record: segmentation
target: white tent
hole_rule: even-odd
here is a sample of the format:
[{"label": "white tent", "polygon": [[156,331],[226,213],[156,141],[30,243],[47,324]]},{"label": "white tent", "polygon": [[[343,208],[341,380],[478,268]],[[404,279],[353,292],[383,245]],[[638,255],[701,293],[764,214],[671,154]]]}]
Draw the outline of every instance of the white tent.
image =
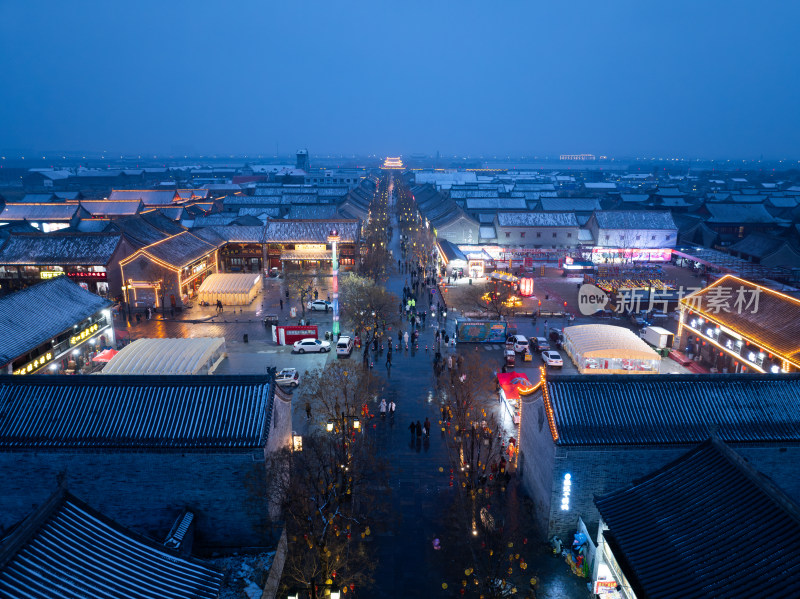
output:
[{"label": "white tent", "polygon": [[242,274],[228,273],[219,273],[211,275],[204,280],[198,291],[198,301],[205,301],[213,305],[219,300],[225,305],[248,305],[257,295],[260,287],[261,277],[259,273]]},{"label": "white tent", "polygon": [[167,339],[139,339],[125,347],[109,361],[100,374],[168,375],[182,375],[211,374],[226,355],[226,347],[224,338],[169,338]]},{"label": "white tent", "polygon": [[591,324],[563,328],[564,340],[564,349],[576,365],[581,373],[605,374],[610,373],[630,374],[659,373],[660,357],[654,350],[628,328],[601,324]]}]

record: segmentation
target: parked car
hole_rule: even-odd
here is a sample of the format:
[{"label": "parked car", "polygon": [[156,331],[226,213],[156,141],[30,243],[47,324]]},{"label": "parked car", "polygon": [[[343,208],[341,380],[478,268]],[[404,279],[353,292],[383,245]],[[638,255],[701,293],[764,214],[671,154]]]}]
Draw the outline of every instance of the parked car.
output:
[{"label": "parked car", "polygon": [[543,362],[549,367],[563,367],[563,361],[559,353],[555,351],[543,351],[541,355]]},{"label": "parked car", "polygon": [[352,353],[354,344],[352,337],[346,336],[340,336],[337,342],[336,349],[337,355],[342,356],[340,355],[348,356]]},{"label": "parked car", "polygon": [[331,309],[331,304],[325,300],[318,300],[320,299],[310,302],[310,309],[316,311],[327,311]]},{"label": "parked car", "polygon": [[293,345],[293,350],[298,353],[315,352],[330,352],[330,343],[326,341],[322,341],[314,338],[307,338],[296,342]]},{"label": "parked car", "polygon": [[297,387],[299,384],[299,374],[295,368],[284,368],[276,374],[275,379],[276,384],[283,386]]},{"label": "parked car", "polygon": [[554,327],[549,328],[549,338],[552,343],[558,344],[563,342],[563,335],[562,330]]},{"label": "parked car", "polygon": [[508,337],[506,343],[509,346],[513,345],[513,350],[516,352],[522,352],[526,351],[529,347],[529,343],[527,338],[522,335],[513,335]]},{"label": "parked car", "polygon": [[549,351],[551,348],[549,341],[544,337],[537,337],[530,340],[534,351]]},{"label": "parked car", "polygon": [[596,311],[592,316],[596,318],[612,318],[614,314],[614,311],[609,309],[603,309]]}]

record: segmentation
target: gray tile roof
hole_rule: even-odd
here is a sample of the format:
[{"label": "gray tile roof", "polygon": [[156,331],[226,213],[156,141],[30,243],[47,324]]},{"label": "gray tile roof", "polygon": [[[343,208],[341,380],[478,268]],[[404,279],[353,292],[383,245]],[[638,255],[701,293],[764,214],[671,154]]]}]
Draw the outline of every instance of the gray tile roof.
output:
[{"label": "gray tile roof", "polygon": [[0,250],[0,264],[33,265],[80,265],[91,266],[108,265],[121,240],[121,235],[117,233],[85,233],[81,232],[67,233],[57,232],[46,234],[12,234]]},{"label": "gray tile roof", "polygon": [[70,494],[58,492],[25,520],[0,544],[0,595],[7,597],[57,597],[61,599],[116,599],[122,596],[133,599],[217,599],[223,582],[223,573],[199,560],[182,557],[158,543],[131,532]]},{"label": "gray tile roof", "polygon": [[497,215],[498,225],[502,227],[579,227],[574,213],[570,212],[499,212]]},{"label": "gray tile roof", "polygon": [[342,242],[349,243],[357,242],[359,235],[358,221],[352,220],[329,220],[272,220],[267,223],[265,240],[269,243],[274,242],[298,242],[327,243],[327,238],[333,228],[338,230]]},{"label": "gray tile roof", "polygon": [[77,375],[27,376],[1,375],[0,380],[0,448],[149,448],[172,449],[263,448],[267,442],[274,390],[267,376],[209,376]]},{"label": "gray tile roof", "polygon": [[766,224],[775,222],[775,218],[767,211],[763,204],[754,204],[738,203],[734,204],[726,203],[706,203],[705,208],[709,211],[710,215],[706,222],[713,224],[757,224],[761,223]]},{"label": "gray tile roof", "polygon": [[650,198],[650,194],[637,194],[621,193],[620,197],[623,202],[640,203],[647,202]]},{"label": "gray tile roof", "polygon": [[[742,597],[750,594],[742,585],[742,577],[747,579],[747,587],[763,597],[793,597],[800,586],[800,563],[797,559],[796,539],[800,536],[800,514],[798,505],[734,451],[716,439],[711,439],[664,467],[636,481],[632,486],[596,499],[595,503],[609,529],[603,533],[637,597],[671,598]],[[736,548],[725,552],[725,559],[709,559],[723,547]],[[669,584],[677,572],[680,572],[680,584]]]},{"label": "gray tile roof", "polygon": [[632,230],[646,230],[661,229],[666,230],[677,229],[670,213],[662,211],[636,210],[628,211],[595,211],[594,216],[600,229],[619,230],[627,229]]},{"label": "gray tile roof", "polygon": [[63,275],[40,283],[0,298],[0,365],[4,365],[58,334],[70,329],[76,324],[103,309],[111,306],[111,302],[87,291]]},{"label": "gray tile roof", "polygon": [[286,218],[292,219],[328,219],[337,217],[337,210],[335,205],[291,205]]},{"label": "gray tile roof", "polygon": [[631,375],[627,376],[605,375],[551,377],[547,383],[559,445],[656,445],[701,443],[715,428],[720,438],[727,442],[800,442],[800,375],[729,375]]}]

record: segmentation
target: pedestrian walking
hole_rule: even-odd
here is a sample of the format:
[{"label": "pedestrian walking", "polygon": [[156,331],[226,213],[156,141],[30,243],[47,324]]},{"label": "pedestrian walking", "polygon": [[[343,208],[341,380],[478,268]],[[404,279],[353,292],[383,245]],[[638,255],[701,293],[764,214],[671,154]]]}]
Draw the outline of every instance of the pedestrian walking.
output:
[{"label": "pedestrian walking", "polygon": [[407,330],[403,335],[403,339],[406,346],[407,347],[408,347],[409,339],[409,335]]},{"label": "pedestrian walking", "polygon": [[385,418],[387,409],[387,404],[385,398],[381,398],[380,409],[380,413],[382,418]]},{"label": "pedestrian walking", "polygon": [[415,425],[416,438],[417,436],[418,440],[422,435],[422,426],[419,420],[418,420]]},{"label": "pedestrian walking", "polygon": [[430,436],[430,432],[431,424],[427,416],[423,425],[425,436],[428,437]]},{"label": "pedestrian walking", "polygon": [[441,413],[442,423],[444,424],[447,420],[447,413],[446,408],[447,407],[443,406],[441,408]]},{"label": "pedestrian walking", "polygon": [[402,332],[399,328],[398,330],[398,343],[401,343],[402,341]]},{"label": "pedestrian walking", "polygon": [[283,310],[283,300],[281,297],[279,300],[280,305],[280,309]]},{"label": "pedestrian walking", "polygon": [[[388,368],[390,368],[392,363],[392,355],[390,351],[387,355],[385,366]],[[391,344],[390,347],[391,349]]]},{"label": "pedestrian walking", "polygon": [[314,294],[314,299],[317,300],[318,298],[318,291],[315,287],[313,294]]},{"label": "pedestrian walking", "polygon": [[453,356],[449,354],[447,362],[448,366],[448,369],[452,370],[453,366]]},{"label": "pedestrian walking", "polygon": [[306,413],[307,417],[307,421],[311,419],[312,411],[311,405],[308,401],[305,406]]},{"label": "pedestrian walking", "polygon": [[389,414],[391,418],[394,418],[395,413],[396,409],[396,405],[394,401],[392,399],[389,404],[388,408],[389,410]]},{"label": "pedestrian walking", "polygon": [[413,420],[412,420],[408,428],[409,428],[411,435],[412,439],[413,439],[416,433],[416,425]]}]

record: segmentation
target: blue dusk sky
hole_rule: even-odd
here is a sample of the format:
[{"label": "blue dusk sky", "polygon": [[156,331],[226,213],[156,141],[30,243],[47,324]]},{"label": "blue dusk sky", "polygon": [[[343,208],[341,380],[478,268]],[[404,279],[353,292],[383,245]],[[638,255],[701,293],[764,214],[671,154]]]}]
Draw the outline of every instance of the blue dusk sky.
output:
[{"label": "blue dusk sky", "polygon": [[705,158],[794,158],[800,154],[800,2],[787,0],[601,1],[510,0],[294,1],[278,2],[267,0],[116,2],[0,0],[0,150],[23,152],[81,151],[135,154],[273,154],[307,146],[312,154],[433,154],[539,156],[562,153],[592,153],[600,155]]}]

